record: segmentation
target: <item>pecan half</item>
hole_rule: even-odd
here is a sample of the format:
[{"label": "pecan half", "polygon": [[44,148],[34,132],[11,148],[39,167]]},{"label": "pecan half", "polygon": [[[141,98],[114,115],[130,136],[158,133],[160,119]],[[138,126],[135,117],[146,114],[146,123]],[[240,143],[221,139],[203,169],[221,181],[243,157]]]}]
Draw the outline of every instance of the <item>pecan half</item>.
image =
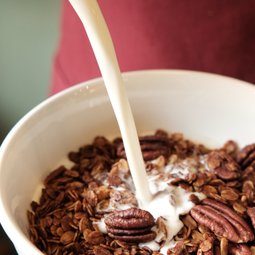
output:
[{"label": "pecan half", "polygon": [[254,239],[254,235],[250,227],[243,218],[242,218],[230,208],[224,204],[215,200],[211,199],[204,199],[201,205],[197,205],[191,210],[191,214],[194,219],[200,224],[205,226],[211,230],[215,234],[219,236],[224,237],[231,241],[235,243],[245,243]]},{"label": "pecan half", "polygon": [[[147,136],[139,137],[139,140],[142,152],[143,157],[145,161],[152,160],[157,158],[160,156],[168,157],[170,152],[170,143],[168,137],[164,136],[154,135],[150,136]],[[117,155],[122,158],[126,158],[126,155],[123,143],[122,141],[118,141],[117,146]]]},{"label": "pecan half", "polygon": [[208,157],[207,162],[209,170],[216,174],[218,177],[224,180],[230,180],[237,179],[240,175],[240,168],[239,166],[232,157],[228,155],[225,151],[221,150],[216,151],[216,150],[208,154]]},{"label": "pecan half", "polygon": [[152,215],[147,211],[136,208],[130,208],[130,209],[119,211],[115,211],[110,214],[105,218],[105,222],[107,229],[108,235],[113,238],[118,240],[122,240],[128,242],[147,242],[152,240],[156,237],[156,233],[150,230],[155,225],[155,221]]}]

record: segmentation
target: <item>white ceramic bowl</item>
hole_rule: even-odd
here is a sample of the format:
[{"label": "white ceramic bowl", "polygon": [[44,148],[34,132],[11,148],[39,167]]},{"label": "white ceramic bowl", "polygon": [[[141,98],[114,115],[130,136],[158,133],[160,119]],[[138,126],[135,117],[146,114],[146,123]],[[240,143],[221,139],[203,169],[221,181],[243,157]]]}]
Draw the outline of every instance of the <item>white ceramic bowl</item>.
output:
[{"label": "white ceramic bowl", "polygon": [[[50,171],[56,167],[66,157],[67,153],[90,141],[97,135],[104,135],[110,138],[119,135],[118,127],[101,78],[97,79],[73,87],[48,99],[36,107],[20,120],[6,138],[0,149],[0,214],[1,223],[20,255],[36,255],[43,254],[31,244],[27,235],[27,224],[26,212],[33,198],[38,194],[42,181]],[[171,132],[183,132],[187,138],[204,143],[210,146],[219,146],[229,139],[235,139],[241,146],[255,142],[255,87],[242,81],[210,74],[186,71],[146,71],[126,73],[124,77],[139,134],[161,128]]]}]

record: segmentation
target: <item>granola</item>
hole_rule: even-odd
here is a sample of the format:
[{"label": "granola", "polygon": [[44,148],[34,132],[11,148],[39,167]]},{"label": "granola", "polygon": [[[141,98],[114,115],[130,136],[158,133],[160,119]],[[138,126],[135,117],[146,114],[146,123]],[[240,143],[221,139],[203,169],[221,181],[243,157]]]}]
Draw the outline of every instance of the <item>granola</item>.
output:
[{"label": "granola", "polygon": [[254,195],[255,179],[255,144],[247,145],[242,149],[232,140],[226,142],[221,148],[211,149],[193,142],[184,138],[182,134],[170,134],[159,129],[153,135],[140,137],[140,141],[151,191],[157,197],[167,192],[170,209],[177,211],[176,218],[172,217],[173,224],[168,225],[171,220],[164,211],[159,208],[158,213],[139,209],[134,188],[125,155],[125,151],[121,139],[117,138],[112,142],[103,137],[96,137],[93,142],[69,153],[68,157],[73,164],[71,167],[61,166],[51,172],[44,180],[44,186],[38,201],[32,201],[31,208],[27,213],[29,224],[29,239],[46,255],[73,255],[77,254],[106,255],[131,255],[140,254],[144,255],[175,254],[222,254],[245,255],[255,254],[255,242],[254,238],[255,220],[255,199]]}]

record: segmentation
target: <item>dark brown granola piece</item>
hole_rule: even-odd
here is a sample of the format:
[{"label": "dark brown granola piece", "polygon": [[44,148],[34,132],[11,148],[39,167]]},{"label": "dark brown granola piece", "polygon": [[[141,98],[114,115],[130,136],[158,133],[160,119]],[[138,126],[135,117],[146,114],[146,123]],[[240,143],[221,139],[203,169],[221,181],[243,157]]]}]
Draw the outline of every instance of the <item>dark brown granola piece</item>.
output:
[{"label": "dark brown granola piece", "polygon": [[240,175],[240,168],[238,164],[234,161],[232,157],[228,155],[225,151],[221,150],[216,150],[208,154],[208,157],[207,162],[209,170],[216,174],[218,177],[224,180],[232,180],[237,179]]},{"label": "dark brown granola piece", "polygon": [[242,168],[243,169],[247,168],[250,165],[255,161],[255,143],[246,146],[241,150],[238,153],[236,158],[238,163],[239,163]]},{"label": "dark brown granola piece", "polygon": [[251,220],[252,225],[255,231],[255,207],[251,207],[247,209],[247,213]]},{"label": "dark brown granola piece", "polygon": [[188,254],[186,248],[184,241],[178,241],[174,247],[169,249],[168,248],[167,255],[183,255]]},{"label": "dark brown granola piece", "polygon": [[246,245],[242,244],[234,244],[236,245],[232,245],[229,249],[229,254],[234,255],[252,255],[251,249]]},{"label": "dark brown granola piece", "polygon": [[242,174],[242,179],[244,180],[248,180],[252,182],[255,187],[255,144],[251,144],[249,145],[244,147],[237,155],[237,161],[240,165],[243,171]]}]

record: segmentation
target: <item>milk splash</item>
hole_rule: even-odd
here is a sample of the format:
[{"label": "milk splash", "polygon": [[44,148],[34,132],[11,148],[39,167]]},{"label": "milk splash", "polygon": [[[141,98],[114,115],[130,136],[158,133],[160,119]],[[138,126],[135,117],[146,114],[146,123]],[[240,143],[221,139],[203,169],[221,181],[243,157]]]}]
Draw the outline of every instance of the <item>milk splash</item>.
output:
[{"label": "milk splash", "polygon": [[[142,243],[138,246],[142,247],[146,246],[153,250],[158,251],[159,249],[162,254],[167,254],[167,250],[175,245],[173,238],[181,229],[184,226],[180,219],[180,215],[185,215],[191,210],[194,205],[189,198],[191,194],[194,194],[201,200],[205,198],[203,194],[195,192],[188,192],[180,187],[171,185],[170,183],[172,179],[168,176],[173,176],[176,178],[184,179],[188,177],[189,173],[193,173],[195,168],[192,164],[196,164],[193,159],[189,159],[181,160],[175,163],[169,163],[165,166],[158,168],[160,158],[151,163],[157,169],[149,171],[148,170],[147,179],[153,198],[149,203],[147,203],[144,209],[150,212],[155,219],[160,219],[164,224],[166,228],[166,233],[160,229],[154,227],[153,231],[157,233],[156,239],[147,243]],[[122,186],[120,187],[111,186],[112,189],[119,192],[127,192],[134,191],[134,185],[132,182],[131,176],[123,175],[120,170],[119,176],[123,182]],[[132,204],[114,203],[110,202],[109,207],[104,210],[108,211],[128,209],[134,206]],[[101,232],[106,233],[105,230],[104,221],[103,219],[98,223],[98,227]],[[165,244],[161,249],[159,243],[163,241]],[[105,185],[109,185],[106,180]]]}]

